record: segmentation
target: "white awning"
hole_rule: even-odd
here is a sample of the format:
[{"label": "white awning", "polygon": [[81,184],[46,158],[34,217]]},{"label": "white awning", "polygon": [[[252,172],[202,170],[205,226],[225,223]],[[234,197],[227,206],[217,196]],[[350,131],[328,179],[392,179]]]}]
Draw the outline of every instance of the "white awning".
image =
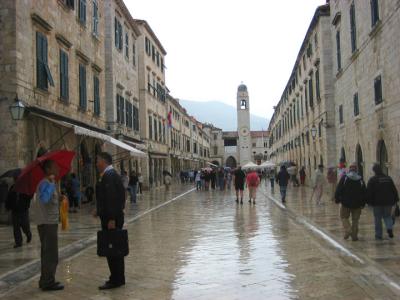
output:
[{"label": "white awning", "polygon": [[38,114],[34,114],[42,118],[46,119],[53,122],[74,130],[74,133],[77,135],[89,136],[95,138],[100,139],[106,142],[126,150],[129,151],[131,156],[136,157],[147,157],[147,154],[131,146],[112,137],[108,135],[76,125],[68,122],[56,120],[52,118],[46,117]]}]

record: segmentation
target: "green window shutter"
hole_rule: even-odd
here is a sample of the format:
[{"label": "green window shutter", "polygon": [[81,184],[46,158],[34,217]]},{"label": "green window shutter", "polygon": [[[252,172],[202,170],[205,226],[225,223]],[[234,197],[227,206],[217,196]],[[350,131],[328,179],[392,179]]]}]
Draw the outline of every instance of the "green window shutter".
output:
[{"label": "green window shutter", "polygon": [[117,49],[122,50],[123,46],[123,36],[122,38],[123,33],[122,26],[120,22],[118,22],[118,34],[119,44],[119,48]]},{"label": "green window shutter", "polygon": [[45,80],[45,74],[43,56],[43,41],[42,43],[43,36],[40,32],[36,32],[36,62],[37,66],[36,66],[37,86],[39,88],[48,90],[47,89],[47,80]]},{"label": "green window shutter", "polygon": [[68,56],[66,52],[62,50],[60,50],[60,98],[65,101],[67,101],[69,97],[69,87],[68,68]]},{"label": "green window shutter", "polygon": [[86,110],[87,108],[87,96],[86,77],[86,69],[84,65],[80,64],[79,65],[79,105],[82,109]]},{"label": "green window shutter", "polygon": [[117,120],[116,120],[118,124],[120,121],[120,101],[118,93],[116,96],[116,110]]},{"label": "green window shutter", "polygon": [[96,76],[93,77],[94,91],[94,114],[98,116],[100,115],[100,105],[99,88],[99,78]]},{"label": "green window shutter", "polygon": [[125,123],[125,100],[121,95],[120,97],[120,123],[123,124]]},{"label": "green window shutter", "polygon": [[115,46],[118,50],[119,48],[119,30],[118,21],[116,17],[114,19],[114,28],[115,32],[114,36],[115,42]]}]

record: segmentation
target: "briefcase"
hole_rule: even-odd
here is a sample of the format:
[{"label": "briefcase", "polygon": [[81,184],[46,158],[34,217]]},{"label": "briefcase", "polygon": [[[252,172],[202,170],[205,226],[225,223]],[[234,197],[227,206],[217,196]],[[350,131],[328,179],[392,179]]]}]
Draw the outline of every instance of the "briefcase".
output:
[{"label": "briefcase", "polygon": [[103,257],[116,257],[127,256],[129,253],[128,238],[128,234],[127,230],[115,229],[117,230],[102,230],[97,232],[97,252],[98,256]]}]

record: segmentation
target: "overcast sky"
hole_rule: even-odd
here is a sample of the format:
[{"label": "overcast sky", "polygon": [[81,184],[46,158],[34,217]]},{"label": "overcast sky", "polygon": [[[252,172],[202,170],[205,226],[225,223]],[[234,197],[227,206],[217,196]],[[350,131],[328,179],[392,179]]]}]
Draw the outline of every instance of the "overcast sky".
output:
[{"label": "overcast sky", "polygon": [[243,81],[248,87],[250,98],[250,108],[252,113],[264,117],[271,117],[273,112],[272,107],[278,102],[289,77],[302,42],[317,6],[324,4],[327,0],[159,0],[124,0],[133,17],[147,20],[166,50],[166,84],[175,98],[199,101],[217,100],[236,106],[236,96],[237,86]]}]

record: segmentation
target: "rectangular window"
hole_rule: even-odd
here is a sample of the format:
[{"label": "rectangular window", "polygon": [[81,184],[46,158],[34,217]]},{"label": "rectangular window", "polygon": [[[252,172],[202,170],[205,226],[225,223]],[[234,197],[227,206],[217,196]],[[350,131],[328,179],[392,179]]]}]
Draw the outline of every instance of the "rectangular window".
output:
[{"label": "rectangular window", "polygon": [[87,108],[87,95],[86,76],[86,66],[82,64],[79,64],[79,107],[84,110],[88,109]]},{"label": "rectangular window", "polygon": [[119,107],[120,111],[120,124],[124,124],[125,122],[125,100],[121,95],[120,98],[120,103]]},{"label": "rectangular window", "polygon": [[156,53],[154,45],[152,45],[152,59],[154,63],[155,61],[156,54],[155,51]]},{"label": "rectangular window", "polygon": [[133,106],[133,128],[135,131],[139,131],[139,111],[137,107],[135,106]]},{"label": "rectangular window", "polygon": [[114,33],[115,46],[118,50],[119,48],[119,23],[116,17],[115,16],[114,23],[114,27],[115,35]]},{"label": "rectangular window", "polygon": [[315,73],[316,90],[316,95],[318,103],[321,99],[320,90],[320,80],[319,69],[317,69]]},{"label": "rectangular window", "polygon": [[151,87],[150,77],[150,73],[148,73],[148,76],[147,80],[148,84],[147,85],[148,93],[151,93],[152,85]]},{"label": "rectangular window", "polygon": [[59,65],[60,73],[60,99],[66,102],[68,101],[69,95],[69,90],[68,61],[68,56],[66,52],[62,50],[60,50],[60,67]]},{"label": "rectangular window", "polygon": [[373,28],[376,25],[380,18],[379,17],[379,1],[377,0],[370,0],[371,10],[371,23]]},{"label": "rectangular window", "polygon": [[302,95],[300,100],[301,114],[301,118],[305,117],[304,116],[303,100],[303,96]]},{"label": "rectangular window", "polygon": [[145,51],[148,56],[152,55],[151,54],[151,44],[150,40],[146,37],[145,38]]},{"label": "rectangular window", "polygon": [[307,81],[304,86],[304,94],[305,108],[306,116],[308,113],[308,100],[307,85]]},{"label": "rectangular window", "polygon": [[94,113],[96,116],[100,116],[100,88],[99,77],[96,75],[94,75],[93,78],[93,95],[94,105],[93,109]]},{"label": "rectangular window", "polygon": [[357,50],[356,33],[356,23],[355,6],[355,2],[353,1],[350,7],[350,22],[351,40],[351,45],[352,53],[353,53]]},{"label": "rectangular window", "polygon": [[121,52],[123,48],[123,34],[122,25],[119,21],[118,24],[118,34],[119,44],[119,48],[118,48]]},{"label": "rectangular window", "polygon": [[156,61],[158,68],[160,65],[160,55],[158,51],[156,54]]},{"label": "rectangular window", "polygon": [[336,34],[336,39],[337,61],[337,68],[339,72],[342,68],[341,61],[341,52],[340,35],[340,31],[337,31]]},{"label": "rectangular window", "polygon": [[344,122],[343,109],[343,105],[340,105],[339,108],[339,124],[343,124]]},{"label": "rectangular window", "polygon": [[134,127],[132,125],[132,104],[128,101],[126,99],[125,104],[126,110],[125,115],[126,113],[125,123],[126,127],[130,128]]},{"label": "rectangular window", "polygon": [[160,64],[161,70],[163,73],[164,71],[164,61],[162,57],[160,58],[160,62],[161,66]]},{"label": "rectangular window", "polygon": [[86,22],[86,0],[78,0],[79,4],[78,15],[79,21],[83,24],[87,23]]},{"label": "rectangular window", "polygon": [[380,75],[376,77],[374,81],[374,86],[375,104],[377,105],[381,103],[382,103],[383,99],[382,92],[382,86],[381,75]]},{"label": "rectangular window", "polygon": [[148,117],[149,129],[149,139],[153,139],[153,130],[152,121],[152,117],[150,116]]},{"label": "rectangular window", "polygon": [[48,64],[48,45],[46,36],[40,32],[36,32],[36,63],[37,87],[44,90],[48,90],[48,84],[54,87],[54,83]]},{"label": "rectangular window", "polygon": [[99,20],[98,5],[97,0],[93,0],[93,9],[92,26],[93,26],[92,31],[95,36],[98,36],[98,26]]},{"label": "rectangular window", "polygon": [[153,120],[154,127],[153,125],[154,133],[154,140],[157,141],[158,139],[157,125],[157,121],[155,117]]},{"label": "rectangular window", "polygon": [[125,34],[125,55],[128,59],[129,57],[129,36],[127,31]]},{"label": "rectangular window", "polygon": [[312,109],[314,105],[313,104],[313,99],[314,101],[313,97],[314,93],[313,92],[313,75],[311,72],[310,76],[309,85],[309,104]]},{"label": "rectangular window", "polygon": [[70,9],[74,9],[74,1],[76,0],[65,0],[64,2],[68,8],[69,7]]},{"label": "rectangular window", "polygon": [[160,143],[162,140],[162,125],[160,120],[159,119],[158,125],[159,139]]},{"label": "rectangular window", "polygon": [[133,41],[132,50],[132,63],[135,68],[136,65],[136,49],[135,44]]},{"label": "rectangular window", "polygon": [[359,114],[359,104],[358,93],[355,93],[353,96],[353,102],[354,112],[354,116],[358,116]]}]

